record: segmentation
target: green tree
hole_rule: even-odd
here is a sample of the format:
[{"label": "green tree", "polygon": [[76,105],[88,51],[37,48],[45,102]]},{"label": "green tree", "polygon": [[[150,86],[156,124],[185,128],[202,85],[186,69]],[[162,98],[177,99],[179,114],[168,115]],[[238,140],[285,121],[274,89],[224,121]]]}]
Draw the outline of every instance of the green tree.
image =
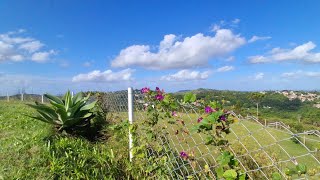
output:
[{"label": "green tree", "polygon": [[249,97],[252,101],[256,103],[257,109],[257,119],[259,116],[259,103],[261,102],[265,95],[261,93],[254,92],[250,94]]}]

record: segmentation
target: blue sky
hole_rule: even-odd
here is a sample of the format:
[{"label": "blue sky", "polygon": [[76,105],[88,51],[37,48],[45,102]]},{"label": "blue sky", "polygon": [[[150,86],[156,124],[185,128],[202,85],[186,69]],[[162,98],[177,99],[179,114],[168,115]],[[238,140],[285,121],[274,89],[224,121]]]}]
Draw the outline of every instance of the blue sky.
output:
[{"label": "blue sky", "polygon": [[80,90],[113,90],[122,89],[132,86],[136,88],[159,86],[169,91],[203,88],[238,90],[276,90],[287,89],[320,90],[320,68],[320,35],[320,1],[314,1],[215,1],[99,1],[22,1],[9,0],[0,2],[0,84],[0,93],[13,92],[23,88],[30,92],[62,92],[67,89]]}]

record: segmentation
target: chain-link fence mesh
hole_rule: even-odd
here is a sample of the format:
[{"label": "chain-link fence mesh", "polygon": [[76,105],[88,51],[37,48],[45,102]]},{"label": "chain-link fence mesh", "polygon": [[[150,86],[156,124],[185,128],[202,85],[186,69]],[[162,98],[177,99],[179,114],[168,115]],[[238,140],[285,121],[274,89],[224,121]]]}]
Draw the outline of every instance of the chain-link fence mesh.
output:
[{"label": "chain-link fence mesh", "polygon": [[[272,174],[276,172],[280,174],[283,179],[288,179],[287,170],[291,168],[295,168],[297,164],[304,164],[308,167],[306,175],[293,175],[291,179],[320,179],[320,135],[319,131],[306,131],[302,133],[293,133],[288,126],[280,122],[276,122],[267,124],[261,123],[256,117],[250,116],[243,117],[232,112],[229,117],[235,119],[235,123],[231,125],[230,133],[225,137],[229,142],[228,148],[239,162],[241,168],[247,175],[251,179],[272,179]],[[185,179],[189,178],[198,179],[209,177],[213,179],[217,179],[215,175],[215,168],[219,166],[217,159],[221,152],[217,147],[205,144],[205,135],[191,130],[197,124],[197,120],[201,115],[201,110],[194,106],[186,104],[180,104],[179,108],[176,112],[174,122],[169,122],[173,119],[162,119],[158,124],[163,135],[158,138],[159,143],[162,147],[162,151],[154,151],[150,148],[149,156],[166,157],[166,163],[167,169],[170,174],[171,179]],[[128,94],[125,89],[124,91],[97,93],[95,97],[99,100],[101,106],[105,112],[109,112],[109,119],[116,121],[128,119]],[[134,98],[134,123],[139,124],[145,121],[148,117],[145,107],[146,103],[142,94],[136,89],[133,96]],[[37,101],[41,102],[42,95],[35,95],[23,94],[23,101]],[[0,97],[2,101],[12,100],[21,101],[21,94],[8,96],[4,95]],[[189,158],[185,159],[180,156],[180,152],[184,152],[188,153]],[[146,134],[139,134],[140,137]]]},{"label": "chain-link fence mesh", "polygon": [[[284,180],[290,178],[286,174],[289,169],[293,169],[299,164],[303,164],[307,166],[307,173],[303,175],[296,174],[291,176],[292,179],[320,179],[320,154],[319,150],[320,144],[320,137],[319,131],[309,131],[301,133],[293,133],[290,128],[281,122],[277,122],[268,124],[262,124],[256,117],[252,116],[243,117],[231,112],[230,118],[235,118],[235,123],[231,126],[230,133],[225,137],[229,142],[228,148],[239,162],[241,168],[247,175],[251,179],[272,179],[273,173],[279,173]],[[200,110],[196,106],[180,103],[179,110],[176,111],[175,123],[170,123],[170,119],[164,119],[160,122],[163,136],[159,139],[165,150],[155,156],[167,156],[169,160],[167,162],[168,170],[171,174],[172,179],[185,179],[189,178],[200,179],[204,177],[209,177],[213,179],[217,179],[214,172],[215,168],[219,165],[217,158],[221,153],[217,147],[205,144],[205,135],[196,132],[191,129],[197,124],[198,118],[202,115]],[[136,91],[134,104],[135,108],[134,116],[135,118],[135,123],[143,121],[148,118],[145,109],[143,95]],[[186,152],[189,157],[187,160],[180,156],[180,152]],[[158,153],[156,150],[150,153],[154,153]]]}]

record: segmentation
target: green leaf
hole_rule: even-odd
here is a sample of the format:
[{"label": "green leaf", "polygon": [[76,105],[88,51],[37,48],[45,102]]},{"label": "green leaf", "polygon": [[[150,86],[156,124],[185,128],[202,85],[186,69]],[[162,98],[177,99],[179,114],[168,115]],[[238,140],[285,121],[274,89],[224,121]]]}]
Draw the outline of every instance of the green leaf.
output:
[{"label": "green leaf", "polygon": [[208,145],[213,143],[214,142],[214,138],[211,136],[207,136],[205,141],[205,145]]},{"label": "green leaf", "polygon": [[300,171],[301,174],[305,174],[307,172],[307,168],[306,165],[302,164],[298,164],[296,167],[297,171]]},{"label": "green leaf", "polygon": [[39,120],[46,123],[53,124],[54,124],[53,121],[49,121],[45,119],[42,118],[44,117],[39,117],[26,115],[26,116],[34,119]]},{"label": "green leaf", "polygon": [[191,103],[196,101],[196,95],[190,92],[187,92],[184,96],[184,102],[187,103]]},{"label": "green leaf", "polygon": [[83,94],[80,92],[78,93],[74,96],[72,100],[73,100],[74,103],[76,103],[83,99]]},{"label": "green leaf", "polygon": [[60,104],[50,100],[50,104],[56,108],[57,109],[61,109],[65,110],[65,108],[64,104]]},{"label": "green leaf", "polygon": [[177,102],[174,102],[170,104],[170,107],[174,110],[178,108],[178,106]]},{"label": "green leaf", "polygon": [[215,101],[211,101],[213,102],[209,102],[211,103],[208,105],[214,109],[218,107],[217,102]]},{"label": "green leaf", "polygon": [[85,102],[83,101],[78,101],[72,108],[71,106],[70,113],[71,113],[70,116],[74,116],[75,114],[79,112],[82,107],[85,106]]},{"label": "green leaf", "polygon": [[62,100],[59,98],[49,94],[44,94],[45,97],[54,102],[58,104],[64,105],[62,104],[64,104]]},{"label": "green leaf", "polygon": [[72,103],[70,91],[67,91],[67,92],[64,97],[65,103],[65,108],[67,112],[69,108]]},{"label": "green leaf", "polygon": [[231,169],[232,170],[227,170],[223,173],[223,177],[227,179],[225,180],[233,180],[237,178],[237,172],[235,170]]},{"label": "green leaf", "polygon": [[238,180],[246,180],[246,177],[247,179],[246,173],[241,173],[239,176]]},{"label": "green leaf", "polygon": [[224,173],[223,167],[221,166],[219,166],[219,167],[215,169],[216,173],[217,173],[217,177],[220,178],[222,178]]},{"label": "green leaf", "polygon": [[199,124],[199,128],[202,129],[208,130],[212,130],[212,125],[207,118],[203,119]]},{"label": "green leaf", "polygon": [[95,107],[95,105],[97,101],[95,101],[91,103],[84,106],[80,109],[81,111],[86,110],[90,110]]},{"label": "green leaf", "polygon": [[223,115],[223,111],[218,111],[214,112],[207,117],[206,120],[207,118],[210,123],[214,123],[218,120],[221,115]]},{"label": "green leaf", "polygon": [[282,177],[278,172],[274,172],[272,175],[272,180],[282,180]]},{"label": "green leaf", "polygon": [[190,100],[190,102],[195,102],[196,100],[196,94],[193,94]]},{"label": "green leaf", "polygon": [[231,152],[225,151],[219,156],[218,155],[217,161],[218,161],[220,165],[224,166],[229,164],[233,156],[229,153]]}]

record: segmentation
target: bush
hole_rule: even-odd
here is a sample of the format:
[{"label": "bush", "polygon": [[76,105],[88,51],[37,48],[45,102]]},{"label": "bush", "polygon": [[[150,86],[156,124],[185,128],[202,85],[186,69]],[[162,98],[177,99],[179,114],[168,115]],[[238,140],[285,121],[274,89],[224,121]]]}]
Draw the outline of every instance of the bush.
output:
[{"label": "bush", "polygon": [[35,119],[42,121],[46,123],[52,124],[56,127],[59,132],[63,132],[64,131],[70,134],[80,134],[87,135],[90,130],[91,121],[97,114],[94,113],[94,110],[96,101],[89,104],[88,100],[90,96],[82,97],[82,93],[78,93],[72,98],[69,90],[62,99],[45,93],[45,97],[49,99],[51,105],[41,104],[35,101],[35,105],[29,104],[29,106],[33,108],[38,112],[38,116],[30,116]]}]

